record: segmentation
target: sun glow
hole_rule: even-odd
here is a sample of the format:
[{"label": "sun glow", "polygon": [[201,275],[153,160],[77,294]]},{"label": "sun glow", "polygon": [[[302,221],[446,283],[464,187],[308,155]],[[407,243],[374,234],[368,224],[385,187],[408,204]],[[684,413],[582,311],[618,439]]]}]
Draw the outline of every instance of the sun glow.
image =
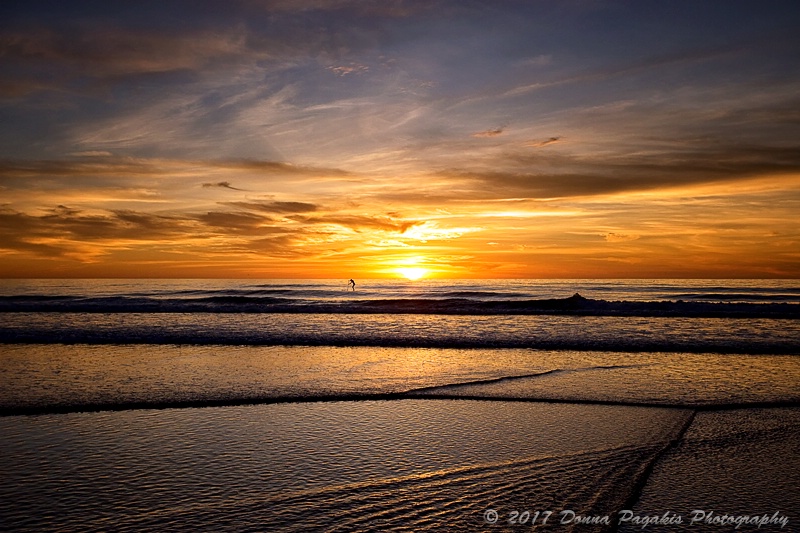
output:
[{"label": "sun glow", "polygon": [[425,268],[419,267],[403,267],[401,268],[397,268],[396,271],[397,272],[406,278],[410,280],[417,280],[425,276],[428,272]]}]

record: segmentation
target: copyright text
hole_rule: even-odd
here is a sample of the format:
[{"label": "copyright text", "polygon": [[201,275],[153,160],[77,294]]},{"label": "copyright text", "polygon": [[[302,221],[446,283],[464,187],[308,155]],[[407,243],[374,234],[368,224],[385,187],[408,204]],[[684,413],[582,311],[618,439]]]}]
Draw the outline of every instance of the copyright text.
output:
[{"label": "copyright text", "polygon": [[504,512],[488,508],[483,514],[484,523],[520,526],[531,526],[552,524],[571,525],[628,525],[645,529],[649,526],[666,526],[673,525],[733,527],[737,530],[744,526],[756,526],[759,530],[763,527],[776,526],[783,530],[788,524],[790,519],[779,511],[771,513],[740,515],[703,510],[694,510],[685,514],[668,511],[661,514],[638,514],[631,510],[621,510],[615,514],[597,515],[583,515],[569,509],[555,511],[551,510],[515,510]]}]

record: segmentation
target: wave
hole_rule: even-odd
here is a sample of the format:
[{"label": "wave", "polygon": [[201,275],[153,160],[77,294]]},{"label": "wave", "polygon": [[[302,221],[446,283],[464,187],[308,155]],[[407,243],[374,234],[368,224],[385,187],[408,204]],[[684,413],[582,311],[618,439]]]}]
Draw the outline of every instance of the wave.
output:
[{"label": "wave", "polygon": [[200,327],[151,329],[142,327],[109,326],[97,329],[85,328],[73,328],[68,326],[49,328],[44,327],[8,328],[0,326],[0,344],[129,345],[259,346],[357,347],[454,349],[475,349],[479,348],[617,352],[704,353],[766,355],[799,355],[800,350],[796,339],[719,336],[710,337],[626,336],[597,335],[592,332],[568,332],[541,337],[515,334],[506,336],[501,333],[469,336],[446,334],[426,336],[407,333],[374,332],[368,331],[361,333],[349,331],[338,334],[329,330],[315,331],[230,330],[210,331]]},{"label": "wave", "polygon": [[800,321],[781,319],[782,315],[766,314],[767,318],[750,318],[729,314],[724,317],[648,316],[610,315],[590,316],[580,312],[559,312],[508,314],[422,313],[414,302],[392,301],[365,302],[376,307],[391,306],[394,312],[381,313],[376,309],[359,313],[321,313],[275,312],[218,312],[219,307],[241,309],[239,301],[215,301],[205,303],[215,312],[165,312],[171,308],[156,308],[155,312],[98,312],[109,307],[79,307],[89,312],[28,312],[4,313],[0,322],[0,343],[25,344],[95,344],[298,346],[355,346],[417,348],[522,348],[528,349],[627,352],[663,352],[777,354],[800,354]]},{"label": "wave", "polygon": [[798,300],[798,293],[786,294],[767,294],[764,292],[750,292],[746,293],[726,292],[718,292],[716,293],[689,293],[676,295],[676,299],[680,300],[687,299],[697,301],[739,301],[743,302],[750,301],[755,301],[794,302]]},{"label": "wave", "polygon": [[484,401],[578,405],[593,405],[688,410],[703,412],[726,411],[741,409],[800,408],[800,402],[794,399],[774,400],[747,400],[727,402],[688,402],[615,400],[566,398],[542,396],[533,398],[477,394],[469,395],[428,391],[436,386],[423,389],[400,392],[363,392],[326,393],[298,395],[235,395],[212,398],[159,399],[132,401],[120,400],[88,402],[60,402],[36,405],[0,405],[0,417],[111,411],[180,409],[304,403],[416,400],[454,400],[465,401],[469,400]]},{"label": "wave", "polygon": [[[586,298],[577,293],[567,298],[510,300],[482,299],[476,297],[486,294],[462,293],[460,297],[431,298],[392,298],[332,299],[279,297],[284,291],[257,291],[268,294],[255,296],[250,293],[236,293],[209,295],[205,293],[195,298],[179,297],[115,296],[48,296],[16,295],[0,297],[0,312],[138,313],[278,313],[337,314],[431,314],[454,315],[572,315],[592,316],[766,318],[800,319],[800,304],[784,302],[761,303],[745,302],[673,301],[613,301]],[[731,295],[732,299],[741,299],[741,295]]]},{"label": "wave", "polygon": [[450,291],[441,293],[441,297],[446,298],[477,298],[481,299],[502,298],[522,299],[527,298],[532,298],[533,295],[524,293],[516,292],[483,291],[470,290],[463,290],[459,291]]}]

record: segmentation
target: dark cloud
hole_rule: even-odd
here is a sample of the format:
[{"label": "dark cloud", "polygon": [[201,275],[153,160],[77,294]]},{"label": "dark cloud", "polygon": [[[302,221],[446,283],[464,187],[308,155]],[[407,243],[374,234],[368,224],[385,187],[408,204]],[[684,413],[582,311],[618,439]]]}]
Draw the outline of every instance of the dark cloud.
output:
[{"label": "dark cloud", "polygon": [[313,177],[323,177],[328,176],[339,177],[352,175],[352,172],[334,168],[325,168],[297,165],[291,163],[259,160],[244,159],[242,160],[224,160],[206,161],[202,163],[211,167],[235,170],[252,171],[263,172],[269,174],[284,174],[299,175]]},{"label": "dark cloud", "polygon": [[203,183],[202,186],[204,188],[225,188],[238,191],[244,190],[232,186],[230,182],[226,181],[214,183]]},{"label": "dark cloud", "polygon": [[18,97],[42,89],[55,89],[67,87],[81,79],[91,79],[115,84],[132,77],[179,72],[200,71],[218,62],[222,64],[242,61],[243,57],[251,61],[257,59],[257,53],[243,48],[242,37],[232,32],[194,31],[160,31],[113,27],[113,23],[86,27],[30,27],[25,29],[0,31],[0,66],[6,74],[4,78],[17,81],[2,83],[2,94],[8,97]]},{"label": "dark cloud", "polygon": [[[148,76],[179,72],[196,73],[235,71],[244,66],[263,68],[271,66],[278,71],[297,63],[334,60],[375,44],[375,20],[403,18],[415,12],[430,11],[431,6],[423,2],[391,1],[382,2],[289,0],[256,1],[240,0],[225,3],[224,10],[216,2],[162,2],[114,10],[96,6],[90,9],[85,5],[55,5],[37,6],[35,2],[4,17],[11,21],[0,29],[0,92],[1,97],[16,98],[42,90],[61,90],[87,79],[105,86]],[[332,67],[340,74],[364,71],[364,65],[349,63]]]},{"label": "dark cloud", "polygon": [[[243,252],[272,253],[282,256],[295,256],[308,255],[309,251],[303,248],[293,249],[303,243],[303,239],[310,235],[324,238],[330,232],[315,230],[313,226],[330,222],[317,220],[307,220],[300,224],[292,223],[277,224],[270,217],[246,212],[208,212],[200,215],[166,216],[127,210],[120,210],[99,214],[87,214],[80,210],[61,205],[48,210],[42,215],[31,215],[8,208],[0,208],[0,249],[22,252],[44,257],[62,257],[83,260],[120,247],[124,248],[141,244],[156,244],[163,250],[185,247],[187,242],[194,240],[214,249]],[[379,225],[378,221],[365,219],[359,222],[345,218],[341,221],[363,225]],[[209,242],[210,237],[236,236],[234,240]],[[393,226],[385,222],[384,229]]]},{"label": "dark cloud", "polygon": [[272,232],[272,228],[262,228],[263,225],[270,222],[270,218],[249,213],[235,212],[210,212],[197,216],[197,219],[207,225],[232,231],[239,233],[254,233],[258,231],[268,232]]},{"label": "dark cloud", "polygon": [[184,217],[156,215],[128,210],[115,210],[113,213],[119,221],[123,222],[129,227],[135,228],[138,231],[145,230],[145,235],[150,237],[158,235],[162,236],[166,236],[175,234],[176,230],[181,233],[186,230],[189,221]]},{"label": "dark cloud", "polygon": [[[112,179],[116,178],[184,175],[189,173],[196,174],[198,169],[221,170],[244,173],[254,173],[279,177],[289,175],[322,179],[329,177],[338,178],[351,175],[349,172],[334,168],[324,168],[304,166],[272,161],[246,160],[194,160],[172,159],[149,159],[111,156],[113,157],[90,157],[77,159],[51,160],[22,160],[0,159],[0,181],[22,178],[72,177],[100,177]],[[204,182],[201,187],[209,188],[218,187],[241,190],[233,186],[230,181]]]},{"label": "dark cloud", "polygon": [[556,137],[551,137],[545,140],[536,140],[526,143],[526,146],[533,147],[542,147],[550,145],[555,144],[561,141],[561,136],[554,136]]},{"label": "dark cloud", "polygon": [[743,146],[731,146],[724,149],[616,156],[572,157],[561,154],[548,157],[516,155],[507,157],[504,161],[507,169],[512,166],[519,170],[474,171],[454,168],[440,174],[462,183],[461,189],[466,197],[474,197],[476,193],[488,198],[521,197],[546,198],[572,196],[585,196],[646,190],[740,180],[800,172],[800,146],[775,147]]},{"label": "dark cloud", "polygon": [[70,233],[58,224],[53,224],[51,219],[57,215],[49,215],[45,217],[35,217],[8,209],[3,209],[0,213],[0,249],[29,253],[37,256],[53,258],[67,255],[71,248],[68,243],[61,243],[57,244],[41,242],[45,240],[58,242]]},{"label": "dark cloud", "polygon": [[316,211],[319,207],[318,205],[309,203],[299,202],[276,201],[272,202],[227,202],[224,204],[245,209],[280,214],[303,213]]},{"label": "dark cloud", "polygon": [[392,218],[375,216],[343,215],[330,215],[315,217],[310,217],[298,215],[294,215],[287,217],[292,220],[306,224],[331,224],[343,226],[356,231],[363,229],[375,229],[403,233],[411,227],[422,223],[415,221],[399,221]]},{"label": "dark cloud", "polygon": [[[84,214],[82,210],[72,209],[62,205],[52,209],[45,210],[46,214],[38,216],[32,215],[6,208],[0,211],[0,248],[21,251],[26,251],[48,256],[61,256],[74,255],[75,244],[95,244],[112,243],[119,240],[144,242],[178,238],[200,233],[196,225],[192,220],[180,217],[168,217],[130,211],[119,211],[106,214]],[[40,241],[52,241],[59,244],[42,245]]]},{"label": "dark cloud", "polygon": [[268,217],[247,213],[211,212],[195,216],[164,216],[126,210],[111,212],[107,214],[89,215],[60,205],[37,217],[7,208],[0,209],[0,249],[23,252],[43,257],[63,257],[81,260],[120,247],[157,242],[164,251],[173,246],[184,246],[187,240],[198,239],[203,242],[214,236],[234,235],[245,240],[208,244],[216,248],[247,252],[272,253],[282,256],[309,254],[307,250],[292,250],[292,246],[300,243],[308,230],[302,226],[274,225]]},{"label": "dark cloud", "polygon": [[129,158],[98,158],[97,162],[92,159],[80,160],[0,160],[0,179],[7,177],[24,177],[71,176],[145,175],[165,174],[163,161],[151,161]]},{"label": "dark cloud", "polygon": [[46,209],[51,215],[59,217],[64,217],[73,216],[79,214],[80,210],[67,207],[63,205],[59,205],[54,208]]}]

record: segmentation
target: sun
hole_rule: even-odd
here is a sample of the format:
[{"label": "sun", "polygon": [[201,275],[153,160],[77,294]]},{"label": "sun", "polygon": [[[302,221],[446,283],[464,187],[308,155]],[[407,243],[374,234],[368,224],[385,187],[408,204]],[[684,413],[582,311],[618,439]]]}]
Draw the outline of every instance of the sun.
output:
[{"label": "sun", "polygon": [[425,268],[419,267],[402,267],[394,270],[409,280],[417,280],[425,276],[428,272]]}]

